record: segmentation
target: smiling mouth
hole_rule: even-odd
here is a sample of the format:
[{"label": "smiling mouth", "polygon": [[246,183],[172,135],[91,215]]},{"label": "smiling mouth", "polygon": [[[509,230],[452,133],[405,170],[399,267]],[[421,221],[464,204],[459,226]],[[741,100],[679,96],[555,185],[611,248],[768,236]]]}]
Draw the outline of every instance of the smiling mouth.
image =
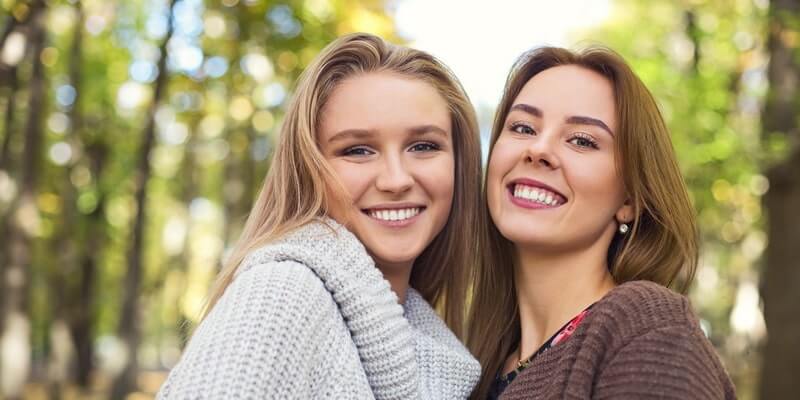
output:
[{"label": "smiling mouth", "polygon": [[361,210],[363,213],[374,219],[384,222],[405,222],[415,217],[425,210],[426,207],[422,206],[420,207],[392,208],[368,209]]},{"label": "smiling mouth", "polygon": [[527,203],[532,203],[541,207],[551,208],[560,206],[567,202],[567,199],[562,195],[558,193],[541,187],[537,187],[519,183],[513,183],[507,187],[511,195],[515,199]]}]

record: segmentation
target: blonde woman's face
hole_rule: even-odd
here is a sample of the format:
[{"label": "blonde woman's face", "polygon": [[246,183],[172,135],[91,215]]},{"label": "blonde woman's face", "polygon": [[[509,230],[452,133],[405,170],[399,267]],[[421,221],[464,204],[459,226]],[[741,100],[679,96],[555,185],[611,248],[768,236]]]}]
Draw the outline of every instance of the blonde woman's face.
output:
[{"label": "blonde woman's face", "polygon": [[382,269],[408,268],[443,228],[449,215],[453,197],[455,166],[450,115],[447,105],[435,88],[426,82],[385,72],[377,72],[348,78],[336,87],[323,110],[318,139],[320,149],[349,193],[351,200],[346,209],[332,210],[331,215],[340,222],[347,221],[348,227],[361,241]]},{"label": "blonde woman's face", "polygon": [[607,78],[585,68],[570,65],[551,68],[537,74],[526,83],[514,101],[504,123],[504,127],[492,151],[488,167],[487,185],[489,209],[494,222],[503,235],[518,246],[536,248],[540,251],[570,251],[595,246],[603,246],[607,249],[620,221],[625,222],[631,219],[631,206],[626,206],[622,180],[615,168],[614,133],[617,127],[613,89]]}]

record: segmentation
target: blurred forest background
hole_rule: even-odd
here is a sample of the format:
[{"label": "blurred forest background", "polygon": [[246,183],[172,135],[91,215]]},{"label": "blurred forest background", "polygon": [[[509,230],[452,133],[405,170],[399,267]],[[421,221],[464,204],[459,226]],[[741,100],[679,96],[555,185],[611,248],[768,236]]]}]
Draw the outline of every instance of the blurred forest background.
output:
[{"label": "blurred forest background", "polygon": [[[389,11],[394,1],[317,0],[280,2],[249,0],[0,0],[0,301],[0,399],[151,398],[179,356],[223,255],[237,236],[265,173],[286,100],[297,76],[322,47],[341,33],[366,30],[403,44]],[[650,1],[617,0],[608,21],[574,37],[607,44],[624,55],[657,96],[673,134],[674,143],[698,213],[703,243],[701,264],[690,295],[708,335],[723,358],[742,399],[791,399],[800,391],[800,165],[800,0],[706,0]],[[492,110],[480,107],[482,121],[489,123]]]}]

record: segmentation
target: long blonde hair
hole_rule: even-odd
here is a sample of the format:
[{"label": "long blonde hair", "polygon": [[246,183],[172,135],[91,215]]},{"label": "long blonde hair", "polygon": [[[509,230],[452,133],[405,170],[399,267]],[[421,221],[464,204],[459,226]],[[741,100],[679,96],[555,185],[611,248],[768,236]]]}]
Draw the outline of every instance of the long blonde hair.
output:
[{"label": "long blonde hair", "polygon": [[427,82],[436,88],[447,104],[451,116],[455,163],[454,190],[453,202],[448,220],[443,229],[416,260],[411,273],[410,284],[432,305],[438,308],[449,327],[460,337],[463,331],[469,265],[477,258],[474,244],[478,234],[480,179],[480,148],[477,124],[474,111],[461,85],[450,71],[435,58],[424,52],[387,43],[377,36],[361,33],[341,37],[327,46],[301,75],[286,113],[270,169],[238,241],[212,287],[203,317],[207,315],[232,281],[238,267],[248,253],[328,213],[336,205],[345,205],[350,198],[317,146],[317,130],[321,111],[336,86],[347,78],[370,72],[387,71]]},{"label": "long blonde hair", "polygon": [[[490,154],[502,130],[511,106],[524,85],[539,72],[561,65],[576,65],[596,72],[607,78],[614,88],[616,113],[619,126],[615,141],[617,168],[621,173],[627,197],[634,209],[635,218],[628,235],[616,235],[608,249],[607,260],[612,277],[619,284],[634,280],[648,280],[667,286],[678,283],[679,289],[684,292],[693,278],[698,256],[695,214],[675,156],[668,131],[654,99],[646,87],[619,55],[608,49],[594,47],[577,53],[559,48],[546,47],[533,50],[525,54],[516,62],[509,75],[501,102],[496,112],[490,144]],[[492,381],[507,356],[518,343],[520,326],[515,286],[513,280],[514,244],[503,237],[489,215],[485,184],[481,205],[486,224],[482,237],[483,255],[474,279],[474,297],[470,312],[468,346],[482,364],[483,372],[481,382],[473,394],[473,398],[485,398]]]}]

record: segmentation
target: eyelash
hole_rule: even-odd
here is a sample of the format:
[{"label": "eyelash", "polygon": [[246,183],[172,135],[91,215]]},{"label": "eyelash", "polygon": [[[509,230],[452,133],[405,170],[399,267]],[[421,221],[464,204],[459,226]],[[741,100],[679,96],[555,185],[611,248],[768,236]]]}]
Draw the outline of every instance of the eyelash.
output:
[{"label": "eyelash", "polygon": [[[370,149],[364,146],[353,146],[342,150],[341,155],[344,156],[366,156],[375,153]],[[429,142],[417,142],[408,148],[416,152],[425,152],[438,151],[442,147],[435,143]],[[424,149],[419,147],[424,146]]]},{"label": "eyelash", "polygon": [[[596,140],[591,136],[587,134],[583,133],[576,133],[570,138],[568,142],[580,147],[598,149],[598,144]],[[588,145],[582,145],[572,142],[576,140],[576,139],[588,141]]]},{"label": "eyelash", "polygon": [[417,151],[437,151],[441,148],[438,144],[430,142],[420,142],[413,144],[410,148],[410,149],[414,149],[419,147],[423,146],[427,147],[423,150],[423,149],[414,150]]},{"label": "eyelash", "polygon": [[[525,123],[519,122],[514,122],[510,124],[510,128],[513,132],[525,135],[531,135],[536,133],[535,129],[532,128],[532,127]],[[516,129],[521,127],[526,128],[530,130],[532,132],[528,133],[520,132]]]},{"label": "eyelash", "polygon": [[352,146],[354,147],[349,147],[341,151],[341,156],[364,156],[371,155],[373,152],[369,149],[363,146]]},{"label": "eyelash", "polygon": [[[579,147],[588,148],[599,149],[598,144],[596,140],[591,136],[585,133],[576,133],[570,138],[568,142],[573,144]],[[536,131],[529,125],[525,123],[519,122],[515,122],[510,124],[510,130],[516,133],[524,135],[531,135],[536,134]],[[584,140],[588,142],[588,144],[580,145],[582,144],[572,143],[577,139]],[[518,128],[525,128],[531,131],[528,133],[519,131]]]}]

